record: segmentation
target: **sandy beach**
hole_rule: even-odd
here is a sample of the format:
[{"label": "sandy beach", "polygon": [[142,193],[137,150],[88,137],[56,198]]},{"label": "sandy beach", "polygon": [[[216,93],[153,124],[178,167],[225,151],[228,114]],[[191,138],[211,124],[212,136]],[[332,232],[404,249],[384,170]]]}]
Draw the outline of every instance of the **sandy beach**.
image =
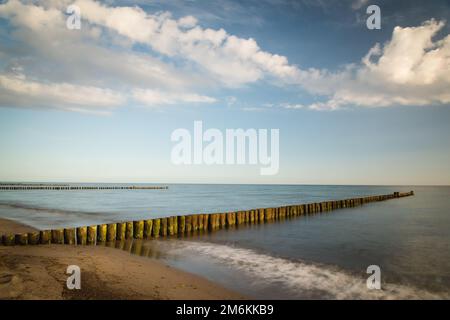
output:
[{"label": "sandy beach", "polygon": [[[0,299],[202,299],[245,299],[242,295],[226,289],[198,276],[175,269],[150,258],[131,255],[124,251],[106,247],[57,245],[40,245],[36,246],[18,246],[10,247],[0,246]],[[81,290],[67,290],[66,285],[67,276],[66,271],[68,265],[78,265],[81,269]],[[0,218],[0,234],[7,233],[27,232],[34,228]]]}]

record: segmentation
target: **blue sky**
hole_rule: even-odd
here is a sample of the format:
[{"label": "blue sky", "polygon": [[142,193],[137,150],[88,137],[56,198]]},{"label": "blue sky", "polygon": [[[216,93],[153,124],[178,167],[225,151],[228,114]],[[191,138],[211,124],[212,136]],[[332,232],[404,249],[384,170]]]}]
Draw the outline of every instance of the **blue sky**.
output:
[{"label": "blue sky", "polygon": [[[368,1],[156,1],[148,2],[118,1],[98,2],[84,0],[78,1],[0,2],[0,15],[0,181],[17,181],[256,183],[331,184],[450,184],[450,127],[450,24],[450,5],[448,1],[378,1],[381,11],[381,30],[367,30],[366,23]],[[280,170],[276,176],[261,176],[256,165],[226,166],[212,165],[176,166],[170,161],[171,132],[178,128],[192,129],[194,120],[202,120],[205,128],[251,128],[280,129]],[[69,31],[65,26],[67,6],[74,3],[81,8],[82,29]]]}]

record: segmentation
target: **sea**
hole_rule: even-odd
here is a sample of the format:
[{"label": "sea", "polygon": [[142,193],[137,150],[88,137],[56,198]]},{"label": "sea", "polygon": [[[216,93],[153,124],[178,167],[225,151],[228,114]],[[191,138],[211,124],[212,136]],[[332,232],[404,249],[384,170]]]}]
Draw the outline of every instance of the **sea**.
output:
[{"label": "sea", "polygon": [[[305,217],[298,217],[275,222],[220,230],[190,237],[149,240],[134,243],[121,249],[153,259],[157,259],[171,266],[199,275],[251,298],[260,299],[450,299],[450,186],[351,186],[311,185],[163,184],[169,189],[155,190],[46,190],[0,191],[0,217],[14,220],[41,229],[80,226],[195,213],[213,213],[333,200],[414,190],[414,196],[366,204],[359,207],[342,209]],[[372,275],[373,266],[379,269],[381,285],[380,290],[367,284]],[[123,186],[156,184],[118,184]],[[109,184],[90,184],[94,186],[109,186]]]}]

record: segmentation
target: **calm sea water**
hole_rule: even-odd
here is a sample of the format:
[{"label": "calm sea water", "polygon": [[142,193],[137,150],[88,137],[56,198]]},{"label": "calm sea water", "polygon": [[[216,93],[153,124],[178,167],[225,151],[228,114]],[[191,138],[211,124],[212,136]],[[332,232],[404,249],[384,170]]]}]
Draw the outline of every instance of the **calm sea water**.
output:
[{"label": "calm sea water", "polygon": [[[436,187],[328,186],[246,185],[179,185],[169,185],[169,190],[32,191],[0,191],[0,217],[12,219],[40,228],[72,226],[191,213],[228,211],[344,198],[359,196],[414,190],[416,196],[365,205],[361,207],[338,210],[309,217],[296,218],[287,221],[219,231],[192,238],[139,242],[139,254],[158,258],[173,266],[198,274],[255,298],[281,298],[294,299],[322,298],[329,299],[403,298],[448,299],[450,295],[450,187]],[[382,290],[369,290],[366,286],[366,270],[369,265],[377,265],[381,268]]]}]

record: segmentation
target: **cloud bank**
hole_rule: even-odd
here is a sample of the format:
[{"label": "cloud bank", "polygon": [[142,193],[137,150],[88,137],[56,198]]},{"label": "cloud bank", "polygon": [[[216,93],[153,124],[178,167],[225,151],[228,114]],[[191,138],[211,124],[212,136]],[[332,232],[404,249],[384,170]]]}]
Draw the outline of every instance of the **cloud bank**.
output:
[{"label": "cloud bank", "polygon": [[390,40],[383,44],[375,44],[360,61],[343,67],[337,72],[320,69],[304,68],[290,64],[287,57],[262,50],[254,39],[244,39],[220,29],[202,28],[195,17],[187,16],[176,19],[168,12],[149,13],[136,6],[108,6],[92,0],[79,0],[72,3],[81,8],[82,30],[67,30],[65,9],[72,1],[43,1],[38,4],[11,0],[0,5],[0,15],[7,23],[7,41],[0,49],[0,106],[38,106],[60,108],[74,111],[107,112],[126,104],[137,104],[155,107],[170,105],[215,103],[219,100],[209,93],[227,89],[239,90],[243,86],[264,81],[269,85],[287,86],[307,91],[317,97],[318,102],[309,105],[293,102],[282,106],[292,109],[334,110],[351,106],[362,107],[421,106],[450,103],[450,35],[438,36],[444,25],[442,21],[429,20],[417,27],[395,27]]}]

